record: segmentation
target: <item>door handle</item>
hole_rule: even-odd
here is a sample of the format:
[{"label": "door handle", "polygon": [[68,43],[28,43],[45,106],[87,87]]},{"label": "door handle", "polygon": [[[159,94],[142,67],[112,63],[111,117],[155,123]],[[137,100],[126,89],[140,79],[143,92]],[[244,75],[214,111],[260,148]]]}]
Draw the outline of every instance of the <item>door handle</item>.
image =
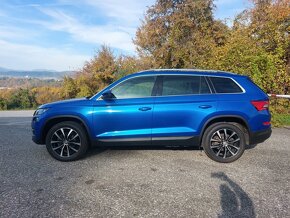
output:
[{"label": "door handle", "polygon": [[147,111],[153,109],[150,107],[142,107],[138,109],[141,111]]},{"label": "door handle", "polygon": [[200,105],[199,108],[203,109],[207,109],[213,107],[210,105]]}]

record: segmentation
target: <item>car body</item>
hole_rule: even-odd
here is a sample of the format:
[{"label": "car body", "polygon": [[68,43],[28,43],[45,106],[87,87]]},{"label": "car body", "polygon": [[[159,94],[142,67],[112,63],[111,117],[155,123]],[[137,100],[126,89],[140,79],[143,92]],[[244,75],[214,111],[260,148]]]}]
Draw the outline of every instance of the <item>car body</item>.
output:
[{"label": "car body", "polygon": [[[38,144],[46,144],[50,154],[57,159],[64,161],[74,160],[83,156],[88,146],[119,145],[133,145],[196,146],[203,147],[207,155],[218,162],[231,162],[239,158],[242,154],[246,145],[260,143],[271,136],[271,116],[268,109],[269,103],[268,96],[246,76],[220,71],[190,70],[175,70],[149,70],[129,75],[113,83],[92,97],[60,101],[41,105],[35,113],[32,120],[33,141]],[[69,139],[73,135],[77,135],[77,141],[72,144],[74,150],[70,150]],[[85,147],[83,152],[76,152],[81,146]],[[236,142],[242,143],[241,148]],[[234,134],[229,140],[229,134]],[[69,131],[71,135],[67,137]]]}]

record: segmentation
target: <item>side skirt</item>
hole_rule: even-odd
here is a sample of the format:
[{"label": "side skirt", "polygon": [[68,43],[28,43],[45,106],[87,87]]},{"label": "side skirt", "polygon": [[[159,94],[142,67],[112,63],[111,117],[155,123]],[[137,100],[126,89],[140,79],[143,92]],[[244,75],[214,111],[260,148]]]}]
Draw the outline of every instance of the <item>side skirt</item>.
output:
[{"label": "side skirt", "polygon": [[178,136],[176,137],[153,137],[151,141],[150,138],[145,137],[143,138],[124,138],[104,139],[100,139],[94,142],[92,146],[177,146],[184,147],[182,146],[191,147],[196,147],[200,146],[200,137],[198,136]]},{"label": "side skirt", "polygon": [[166,146],[182,146],[180,147],[186,146],[195,147],[199,146],[199,137],[197,136],[180,136],[176,137],[153,137],[151,143],[153,145],[159,146],[157,145]]}]

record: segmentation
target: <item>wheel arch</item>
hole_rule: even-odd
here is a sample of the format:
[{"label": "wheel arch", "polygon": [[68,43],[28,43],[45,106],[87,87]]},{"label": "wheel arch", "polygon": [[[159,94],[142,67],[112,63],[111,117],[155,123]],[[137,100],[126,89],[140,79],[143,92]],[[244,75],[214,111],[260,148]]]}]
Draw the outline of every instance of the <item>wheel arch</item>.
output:
[{"label": "wheel arch", "polygon": [[81,125],[84,129],[87,135],[87,136],[88,139],[90,144],[92,140],[90,134],[89,128],[85,121],[81,118],[77,116],[71,115],[62,115],[60,116],[55,116],[48,119],[43,126],[41,133],[41,140],[44,144],[46,136],[50,128],[56,124],[62,122],[66,121],[70,121],[75,122]]},{"label": "wheel arch", "polygon": [[247,144],[249,144],[250,133],[250,129],[248,124],[246,120],[242,117],[237,115],[219,115],[221,116],[216,116],[211,118],[206,121],[202,128],[201,133],[199,139],[199,145],[202,146],[202,139],[206,129],[211,125],[215,123],[221,122],[230,123],[236,123],[240,124],[243,128],[243,132],[245,133],[245,139]]}]

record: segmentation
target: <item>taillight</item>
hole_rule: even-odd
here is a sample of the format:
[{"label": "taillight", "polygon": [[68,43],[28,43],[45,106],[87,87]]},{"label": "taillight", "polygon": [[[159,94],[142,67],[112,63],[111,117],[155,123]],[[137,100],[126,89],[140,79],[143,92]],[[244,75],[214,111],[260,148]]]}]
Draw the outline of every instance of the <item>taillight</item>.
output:
[{"label": "taillight", "polygon": [[263,110],[267,110],[269,107],[269,100],[265,101],[251,101],[252,105],[259,111]]}]

